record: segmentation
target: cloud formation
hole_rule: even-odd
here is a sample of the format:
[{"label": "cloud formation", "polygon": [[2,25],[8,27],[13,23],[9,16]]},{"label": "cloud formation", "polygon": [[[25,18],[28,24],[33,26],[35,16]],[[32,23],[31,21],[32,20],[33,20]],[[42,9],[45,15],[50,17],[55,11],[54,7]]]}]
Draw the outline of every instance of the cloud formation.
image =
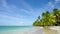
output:
[{"label": "cloud formation", "polygon": [[57,4],[60,3],[60,0],[56,0],[48,2],[48,5],[52,8],[56,8]]},{"label": "cloud formation", "polygon": [[[23,6],[29,10],[21,9],[21,8],[16,7],[16,5],[8,5],[7,0],[1,0],[1,3],[2,3],[2,7],[0,6],[1,8],[0,9],[2,10],[0,11],[0,25],[4,25],[5,22],[5,25],[31,25],[34,19],[34,17],[36,16],[36,13],[38,13],[38,12],[34,12],[34,9],[32,9],[32,7],[29,4],[23,1],[21,2],[22,6]],[[24,15],[26,13],[27,15]],[[31,23],[31,24],[28,23]],[[31,19],[33,19],[31,20]],[[3,22],[3,21],[5,21]],[[33,13],[34,12],[34,13]],[[29,15],[29,16],[28,16]],[[30,22],[29,21],[30,21]],[[25,23],[26,22],[26,23]]]},{"label": "cloud formation", "polygon": [[[0,25],[31,25],[33,22],[40,15],[40,17],[42,13],[49,9],[47,9],[49,6],[50,8],[54,8],[56,6],[57,3],[56,2],[59,2],[60,0],[54,0],[54,2],[50,1],[48,2],[48,6],[47,7],[45,3],[43,3],[44,1],[40,3],[43,3],[43,5],[42,4],[40,5],[39,2],[37,2],[37,4],[36,4],[36,2],[32,2],[32,4],[30,4],[27,1],[24,1],[24,0],[18,0],[18,1],[15,1],[15,0],[11,0],[8,2],[8,0],[0,0]],[[38,8],[37,8],[37,4],[39,4]],[[32,7],[35,6],[35,8]],[[11,4],[11,3],[13,3]],[[33,4],[33,6],[32,5]],[[41,7],[39,8],[39,7]],[[32,0],[31,0],[32,1]],[[38,0],[37,1],[38,1]],[[12,2],[11,1],[12,1]],[[18,2],[19,1],[19,2]],[[9,3],[10,2],[10,3]],[[31,2],[30,2],[31,3]],[[35,4],[34,4],[35,3]],[[35,5],[36,4],[36,5]]]},{"label": "cloud formation", "polygon": [[54,8],[55,5],[51,2],[48,2],[48,5],[53,8]]}]

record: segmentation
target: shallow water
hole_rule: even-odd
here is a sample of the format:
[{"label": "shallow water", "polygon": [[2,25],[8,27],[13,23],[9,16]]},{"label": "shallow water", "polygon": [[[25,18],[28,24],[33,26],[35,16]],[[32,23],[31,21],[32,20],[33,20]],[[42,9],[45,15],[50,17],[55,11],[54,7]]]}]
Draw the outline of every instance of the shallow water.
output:
[{"label": "shallow water", "polygon": [[0,26],[0,31],[9,30],[20,29],[29,28],[33,28],[33,26]]},{"label": "shallow water", "polygon": [[0,34],[58,34],[60,32],[60,28],[58,27],[54,28],[56,27],[50,28],[52,27],[49,28],[45,27],[47,28],[43,27],[45,28],[38,27],[28,26],[0,26]]},{"label": "shallow water", "polygon": [[0,34],[43,34],[43,29],[39,27],[27,26],[6,26],[2,27],[1,25],[0,30]]}]

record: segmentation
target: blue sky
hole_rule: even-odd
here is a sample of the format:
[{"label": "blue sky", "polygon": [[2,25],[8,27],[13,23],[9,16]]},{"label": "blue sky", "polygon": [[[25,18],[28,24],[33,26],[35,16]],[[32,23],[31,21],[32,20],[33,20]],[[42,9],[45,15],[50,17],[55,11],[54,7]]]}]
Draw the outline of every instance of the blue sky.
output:
[{"label": "blue sky", "polygon": [[41,16],[42,13],[48,10],[49,10],[50,13],[52,10],[52,9],[56,8],[60,9],[60,0],[0,0],[0,26],[23,26],[32,25],[35,20],[36,20],[39,15]]}]

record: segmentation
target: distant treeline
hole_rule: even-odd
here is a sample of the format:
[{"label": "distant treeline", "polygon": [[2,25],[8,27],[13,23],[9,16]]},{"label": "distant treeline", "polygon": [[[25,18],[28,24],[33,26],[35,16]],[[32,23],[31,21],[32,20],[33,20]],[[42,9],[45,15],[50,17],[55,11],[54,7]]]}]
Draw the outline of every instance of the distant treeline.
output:
[{"label": "distant treeline", "polygon": [[60,24],[60,9],[59,11],[56,7],[55,10],[54,8],[52,12],[47,11],[43,13],[42,12],[42,17],[41,20],[39,15],[38,18],[36,20],[35,22],[34,20],[33,26],[59,26]]}]

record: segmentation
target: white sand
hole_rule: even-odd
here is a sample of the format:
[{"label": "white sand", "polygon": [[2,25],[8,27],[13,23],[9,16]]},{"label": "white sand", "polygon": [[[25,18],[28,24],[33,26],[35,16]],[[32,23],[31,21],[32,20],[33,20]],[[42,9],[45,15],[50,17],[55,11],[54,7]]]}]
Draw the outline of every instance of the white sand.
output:
[{"label": "white sand", "polygon": [[55,30],[59,33],[57,34],[60,34],[60,26],[52,26],[54,27],[50,27],[50,29]]},{"label": "white sand", "polygon": [[0,34],[43,34],[43,28],[39,27],[34,27],[32,28],[26,28],[22,30],[21,29],[11,30],[4,31],[0,31]]},{"label": "white sand", "polygon": [[48,33],[48,34],[52,33],[53,34],[53,33],[58,34],[60,34],[60,26],[53,26],[55,27],[50,27],[48,30],[46,27],[45,32],[43,28],[39,27],[27,28],[21,29],[9,30],[4,31],[0,31],[0,34],[44,34]]},{"label": "white sand", "polygon": [[45,34],[58,34],[57,30],[55,30],[48,28],[44,28],[44,30]]},{"label": "white sand", "polygon": [[60,34],[60,26],[52,26],[44,28],[44,34]]}]

